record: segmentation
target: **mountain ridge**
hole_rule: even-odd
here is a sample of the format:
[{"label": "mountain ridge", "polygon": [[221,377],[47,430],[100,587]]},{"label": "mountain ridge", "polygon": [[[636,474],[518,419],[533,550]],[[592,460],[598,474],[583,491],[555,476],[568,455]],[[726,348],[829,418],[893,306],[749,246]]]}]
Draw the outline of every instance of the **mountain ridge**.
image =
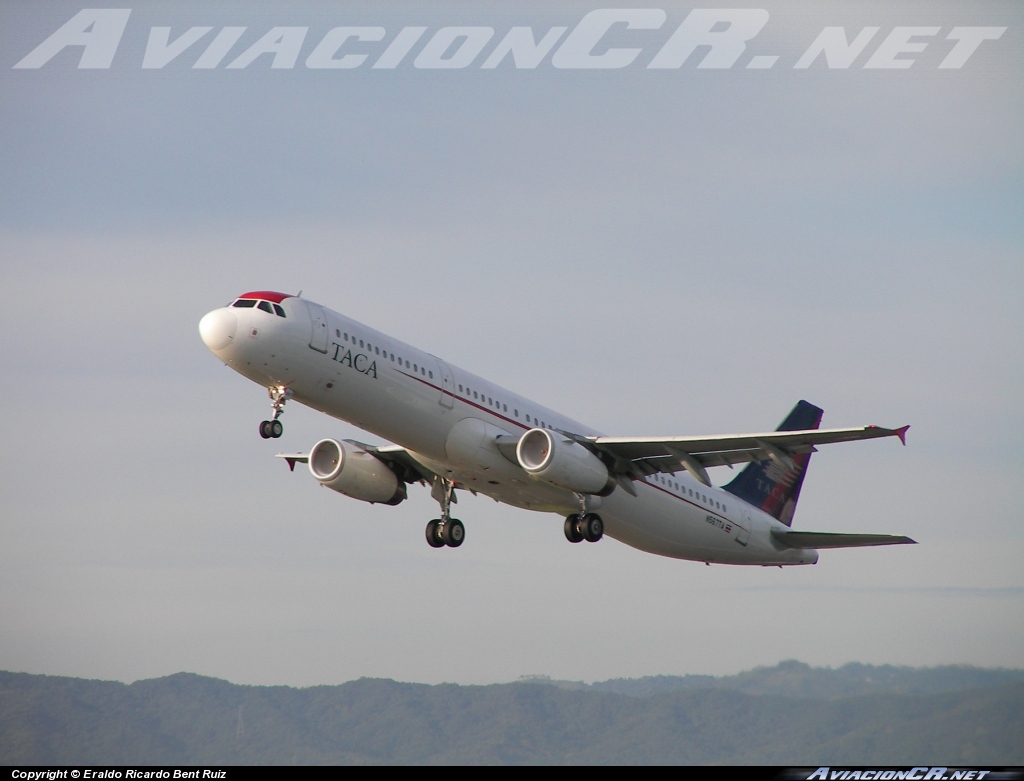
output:
[{"label": "mountain ridge", "polygon": [[[189,672],[126,683],[0,672],[0,755],[6,763],[33,764],[715,764],[815,765],[822,764],[1024,764],[1024,671],[962,667],[904,668],[848,665],[836,670],[786,662],[722,678],[661,676],[638,680],[642,696],[604,688],[627,688],[626,679],[567,687],[545,679],[476,686],[418,684],[365,678],[329,687],[243,686]],[[850,696],[830,696],[852,688],[861,693]],[[913,686],[946,691],[899,691]],[[741,691],[738,687],[766,689],[766,694]],[[850,682],[867,681],[859,690]]]}]

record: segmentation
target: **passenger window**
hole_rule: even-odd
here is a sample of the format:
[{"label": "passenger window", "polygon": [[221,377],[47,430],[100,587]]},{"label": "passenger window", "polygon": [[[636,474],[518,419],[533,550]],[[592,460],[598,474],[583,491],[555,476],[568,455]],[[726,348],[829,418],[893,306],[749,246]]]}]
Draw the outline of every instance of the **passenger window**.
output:
[{"label": "passenger window", "polygon": [[379,348],[375,348],[375,353],[378,355],[380,355],[380,351]]},{"label": "passenger window", "polygon": [[360,348],[363,348],[364,346],[364,342],[360,338],[359,343]]},{"label": "passenger window", "polygon": [[418,367],[414,362],[413,367],[414,372],[418,372]]},{"label": "passenger window", "polygon": [[428,372],[430,380],[431,379],[433,379],[433,375],[431,370],[430,372]]}]

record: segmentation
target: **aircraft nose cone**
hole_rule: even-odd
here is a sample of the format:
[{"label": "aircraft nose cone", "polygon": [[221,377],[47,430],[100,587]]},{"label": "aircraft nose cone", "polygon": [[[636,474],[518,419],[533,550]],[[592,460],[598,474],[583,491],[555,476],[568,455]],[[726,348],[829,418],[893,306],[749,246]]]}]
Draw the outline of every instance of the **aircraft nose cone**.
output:
[{"label": "aircraft nose cone", "polygon": [[227,308],[221,308],[212,311],[205,315],[199,323],[199,330],[202,340],[210,350],[215,352],[223,349],[232,343],[237,327],[238,322],[235,314]]}]

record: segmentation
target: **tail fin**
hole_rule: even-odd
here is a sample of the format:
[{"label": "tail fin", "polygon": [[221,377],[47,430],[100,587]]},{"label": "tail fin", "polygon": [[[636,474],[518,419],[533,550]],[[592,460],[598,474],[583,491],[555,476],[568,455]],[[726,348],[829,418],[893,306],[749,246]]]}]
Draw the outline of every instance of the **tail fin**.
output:
[{"label": "tail fin", "polygon": [[[725,490],[778,519],[787,526],[791,525],[801,486],[805,476],[811,453],[803,453],[792,456],[793,468],[787,469],[771,460],[750,463],[740,474],[724,487]],[[823,410],[801,399],[776,430],[785,431],[815,429],[819,427]]]}]

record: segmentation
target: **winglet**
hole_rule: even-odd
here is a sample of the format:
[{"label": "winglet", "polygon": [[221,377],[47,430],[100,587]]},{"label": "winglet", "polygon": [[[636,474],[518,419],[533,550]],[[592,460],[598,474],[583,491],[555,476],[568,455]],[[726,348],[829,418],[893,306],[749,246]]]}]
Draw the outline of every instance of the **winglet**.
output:
[{"label": "winglet", "polygon": [[881,433],[876,436],[889,436],[894,435],[898,437],[903,445],[906,446],[906,433],[910,426],[906,425],[894,430],[885,429],[875,425],[870,425],[865,427],[868,430],[876,430],[889,433]]},{"label": "winglet", "polygon": [[294,472],[295,464],[298,463],[308,463],[309,457],[308,455],[299,453],[279,453],[275,457],[285,459],[289,467],[290,471]]}]

